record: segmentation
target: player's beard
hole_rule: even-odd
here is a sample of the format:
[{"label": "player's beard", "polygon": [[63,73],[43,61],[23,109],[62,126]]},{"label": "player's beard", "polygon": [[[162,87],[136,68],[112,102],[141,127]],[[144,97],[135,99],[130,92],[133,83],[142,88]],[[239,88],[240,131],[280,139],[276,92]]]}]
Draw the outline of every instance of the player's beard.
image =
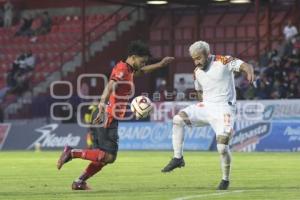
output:
[{"label": "player's beard", "polygon": [[211,61],[212,57],[211,56],[207,56],[207,57],[203,65],[196,66],[198,67],[202,70],[206,70],[208,67]]},{"label": "player's beard", "polygon": [[208,57],[205,62],[202,64],[197,65],[197,67],[198,67],[202,70],[206,70],[208,63]]}]

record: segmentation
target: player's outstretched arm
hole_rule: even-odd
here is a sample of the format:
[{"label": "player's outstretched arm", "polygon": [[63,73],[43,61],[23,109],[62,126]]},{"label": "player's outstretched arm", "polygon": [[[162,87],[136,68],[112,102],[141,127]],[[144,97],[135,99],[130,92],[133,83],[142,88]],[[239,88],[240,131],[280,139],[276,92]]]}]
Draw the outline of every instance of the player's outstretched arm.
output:
[{"label": "player's outstretched arm", "polygon": [[99,112],[98,113],[95,119],[94,118],[93,124],[99,124],[102,120],[104,118],[103,116],[105,112],[105,105],[107,104],[109,97],[112,92],[114,87],[115,87],[115,80],[110,80],[106,86],[104,90],[102,95],[101,96],[100,103],[98,105]]},{"label": "player's outstretched arm", "polygon": [[141,69],[140,71],[144,73],[148,73],[153,71],[162,67],[164,67],[171,63],[175,58],[173,57],[164,57],[161,61],[150,65],[148,65],[142,68]]},{"label": "player's outstretched arm", "polygon": [[247,80],[248,80],[250,84],[254,82],[255,79],[254,70],[252,66],[252,65],[249,64],[244,62],[245,63],[242,63],[240,67],[240,71],[244,72],[246,74]]}]

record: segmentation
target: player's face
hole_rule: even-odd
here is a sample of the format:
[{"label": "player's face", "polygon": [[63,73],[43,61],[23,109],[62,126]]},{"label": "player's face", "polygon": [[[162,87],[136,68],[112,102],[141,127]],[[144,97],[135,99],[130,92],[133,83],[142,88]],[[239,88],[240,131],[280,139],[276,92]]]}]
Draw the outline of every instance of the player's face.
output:
[{"label": "player's face", "polygon": [[192,58],[196,67],[198,67],[202,69],[204,68],[208,61],[208,55],[207,53],[202,51],[203,52],[197,52],[192,55]]},{"label": "player's face", "polygon": [[148,56],[134,56],[133,59],[134,62],[133,66],[136,70],[137,69],[141,68],[145,66],[148,60]]}]

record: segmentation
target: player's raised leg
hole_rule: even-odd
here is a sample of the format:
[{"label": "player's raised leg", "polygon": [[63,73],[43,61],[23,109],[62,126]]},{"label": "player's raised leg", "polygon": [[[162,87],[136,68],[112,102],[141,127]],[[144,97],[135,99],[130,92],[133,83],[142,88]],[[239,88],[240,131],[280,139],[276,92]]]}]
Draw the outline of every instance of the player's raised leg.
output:
[{"label": "player's raised leg", "polygon": [[186,113],[182,111],[173,117],[172,140],[173,148],[174,152],[174,156],[171,160],[162,170],[162,172],[169,172],[175,169],[176,168],[180,168],[185,166],[185,163],[183,157],[183,153],[184,133],[184,127],[186,124],[189,125],[191,124]]},{"label": "player's raised leg", "polygon": [[184,167],[185,163],[183,157],[184,132],[184,126],[204,126],[208,124],[208,121],[206,120],[207,116],[207,112],[205,107],[202,103],[198,103],[198,104],[191,105],[187,107],[182,110],[176,115],[175,115],[173,119],[172,140],[173,148],[174,152],[174,156],[171,160],[162,170],[162,172],[169,172],[175,169],[176,168]]},{"label": "player's raised leg", "polygon": [[105,152],[99,149],[74,149],[68,146],[66,146],[60,156],[57,162],[57,168],[60,170],[64,164],[70,161],[75,158],[79,158],[96,162],[100,162],[105,156]]}]

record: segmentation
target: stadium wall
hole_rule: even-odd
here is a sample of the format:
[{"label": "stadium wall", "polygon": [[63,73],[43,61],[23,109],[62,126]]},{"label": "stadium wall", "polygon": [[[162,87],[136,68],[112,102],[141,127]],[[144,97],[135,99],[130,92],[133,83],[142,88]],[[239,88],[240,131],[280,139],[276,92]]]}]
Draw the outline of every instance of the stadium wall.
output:
[{"label": "stadium wall", "polygon": [[[244,151],[248,152],[257,151],[283,151],[287,152],[300,151],[300,107],[299,100],[275,100],[273,101],[239,101],[237,105],[237,118],[235,128],[235,133],[231,141],[231,149],[234,151]],[[37,120],[16,121],[3,124],[0,125],[0,147],[3,150],[32,150],[36,148],[41,148],[45,150],[51,150],[60,149],[67,145],[83,149],[86,145],[86,138],[87,128],[81,127],[76,124],[64,124],[56,121],[48,122],[42,119]],[[156,112],[151,116],[151,121],[147,122],[122,122],[119,127],[120,145],[120,150],[172,150],[172,144],[171,140],[172,128],[171,115],[182,107],[194,103],[192,102],[166,102],[166,103],[156,103],[156,109],[163,108],[162,111]],[[201,128],[186,128],[185,133],[185,150],[201,150],[203,151],[215,150],[215,138],[213,130],[209,126]]]}]

